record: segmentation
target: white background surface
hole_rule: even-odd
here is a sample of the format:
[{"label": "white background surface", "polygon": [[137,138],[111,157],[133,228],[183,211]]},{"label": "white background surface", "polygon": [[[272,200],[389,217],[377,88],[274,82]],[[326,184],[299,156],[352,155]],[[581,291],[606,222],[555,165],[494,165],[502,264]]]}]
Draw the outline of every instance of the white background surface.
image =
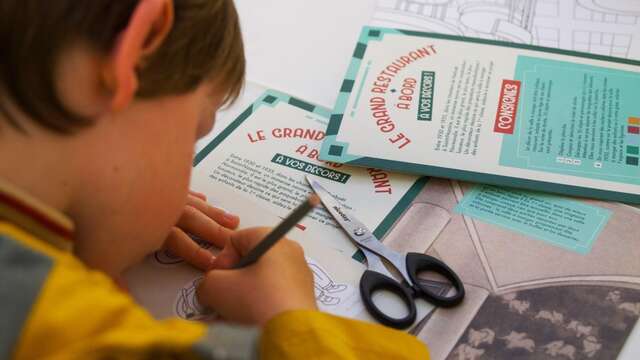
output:
[{"label": "white background surface", "polygon": [[245,49],[248,62],[247,69],[247,80],[283,91],[319,105],[332,108],[338,93],[362,26],[369,22],[375,9],[375,0],[235,0],[239,12],[245,41]]}]

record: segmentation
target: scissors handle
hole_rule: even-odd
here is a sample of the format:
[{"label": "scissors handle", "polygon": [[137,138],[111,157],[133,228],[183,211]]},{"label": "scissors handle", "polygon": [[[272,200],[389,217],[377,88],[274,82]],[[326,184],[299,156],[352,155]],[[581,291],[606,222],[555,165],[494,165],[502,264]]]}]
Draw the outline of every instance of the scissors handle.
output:
[{"label": "scissors handle", "polygon": [[[365,306],[371,315],[382,324],[398,329],[404,329],[413,324],[417,316],[416,306],[411,292],[411,288],[381,273],[375,271],[367,270],[363,274],[360,281],[360,292]],[[384,290],[389,291],[399,296],[409,310],[407,315],[402,318],[394,318],[389,316],[379,309],[373,301],[373,293],[379,290]]]},{"label": "scissors handle", "polygon": [[[464,285],[458,276],[450,267],[440,260],[434,257],[425,254],[415,253],[408,253],[406,258],[407,270],[417,296],[421,297],[437,306],[444,307],[452,307],[458,305],[463,299],[465,295]],[[428,287],[423,285],[419,280],[418,274],[422,272],[434,272],[446,278],[455,289],[456,293],[450,296],[438,294]]]}]

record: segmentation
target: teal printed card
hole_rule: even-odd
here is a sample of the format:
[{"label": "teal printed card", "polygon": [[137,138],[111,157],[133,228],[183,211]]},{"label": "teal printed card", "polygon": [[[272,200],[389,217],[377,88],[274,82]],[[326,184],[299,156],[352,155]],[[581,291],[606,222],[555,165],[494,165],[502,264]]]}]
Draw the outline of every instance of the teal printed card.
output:
[{"label": "teal printed card", "polygon": [[583,255],[589,253],[595,241],[608,222],[612,214],[609,210],[565,198],[535,192],[516,190],[511,190],[485,185],[479,185],[466,195],[456,208],[456,212],[496,225],[504,227],[509,229]]},{"label": "teal printed card", "polygon": [[364,27],[356,45],[329,122],[319,154],[320,160],[343,164],[552,193],[640,204],[640,61],[488,40],[376,27]]}]

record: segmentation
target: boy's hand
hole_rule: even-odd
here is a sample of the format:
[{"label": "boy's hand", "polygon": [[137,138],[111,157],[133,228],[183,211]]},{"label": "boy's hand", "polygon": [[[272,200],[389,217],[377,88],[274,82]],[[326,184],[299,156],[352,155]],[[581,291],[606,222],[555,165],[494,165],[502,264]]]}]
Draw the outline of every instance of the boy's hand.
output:
[{"label": "boy's hand", "polygon": [[233,231],[239,224],[239,217],[225,212],[221,209],[213,207],[207,203],[205,195],[190,191],[185,209],[176,226],[173,227],[165,242],[164,247],[173,254],[182,258],[187,262],[196,267],[202,270],[209,270],[212,266],[215,257],[208,251],[196,243],[187,233],[191,234],[211,243],[220,248],[222,248],[229,240]]},{"label": "boy's hand", "polygon": [[299,309],[316,309],[312,274],[305,260],[302,248],[296,243],[287,239],[281,239],[253,265],[240,269],[230,269],[235,263],[265,237],[269,233],[269,228],[253,228],[234,232],[229,241],[214,263],[214,270],[209,271],[199,285],[197,295],[200,303],[211,308],[227,320],[241,323],[262,325],[281,312]]}]

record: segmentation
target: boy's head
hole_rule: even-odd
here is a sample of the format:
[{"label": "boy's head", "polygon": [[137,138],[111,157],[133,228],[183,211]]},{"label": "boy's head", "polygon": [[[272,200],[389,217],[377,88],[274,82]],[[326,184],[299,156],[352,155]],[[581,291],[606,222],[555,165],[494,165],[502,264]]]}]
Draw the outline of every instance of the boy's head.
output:
[{"label": "boy's head", "polygon": [[[0,166],[0,175],[33,188],[28,189],[62,209],[76,222],[77,251],[88,263],[115,275],[147,253],[157,248],[181,212],[186,196],[195,140],[212,129],[215,111],[238,95],[244,79],[245,61],[238,19],[232,0],[99,0],[83,1],[3,0],[0,6],[0,150],[5,166]],[[32,159],[22,158],[22,171],[11,167],[21,155],[30,155]],[[47,175],[39,180],[48,183],[49,189],[41,187],[33,177],[38,174]],[[33,169],[35,163],[42,169]]]}]

